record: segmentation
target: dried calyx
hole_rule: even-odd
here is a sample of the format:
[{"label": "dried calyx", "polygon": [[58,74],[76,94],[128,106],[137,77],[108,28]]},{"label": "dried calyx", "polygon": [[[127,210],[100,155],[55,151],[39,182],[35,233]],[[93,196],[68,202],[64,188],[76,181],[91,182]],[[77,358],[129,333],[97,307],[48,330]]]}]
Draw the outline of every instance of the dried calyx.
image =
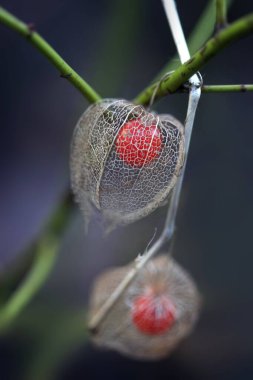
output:
[{"label": "dried calyx", "polygon": [[[190,333],[197,319],[200,303],[200,298],[196,286],[188,273],[184,270],[172,259],[164,255],[161,255],[147,263],[138,274],[136,278],[126,290],[100,323],[93,335],[93,341],[100,346],[114,349],[129,356],[146,360],[156,360],[168,355],[178,344],[182,339]],[[100,276],[95,283],[90,302],[90,320],[96,314],[133,265],[129,265],[108,271]]]},{"label": "dried calyx", "polygon": [[184,153],[184,129],[180,122],[171,115],[157,115],[146,111],[142,106],[136,105],[124,100],[108,99],[92,105],[86,110],[78,122],[73,137],[71,153],[71,175],[72,187],[77,200],[80,204],[87,221],[94,208],[101,212],[105,220],[113,225],[130,223],[147,215],[161,205],[168,196],[176,181],[183,163]]}]

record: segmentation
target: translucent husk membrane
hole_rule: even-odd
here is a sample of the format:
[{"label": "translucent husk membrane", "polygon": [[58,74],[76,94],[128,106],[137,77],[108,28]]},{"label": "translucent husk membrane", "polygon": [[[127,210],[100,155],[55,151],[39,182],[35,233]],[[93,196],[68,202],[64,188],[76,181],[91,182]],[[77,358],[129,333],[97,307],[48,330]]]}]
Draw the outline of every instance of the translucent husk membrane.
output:
[{"label": "translucent husk membrane", "polygon": [[[158,115],[146,111],[143,106],[133,104],[125,100],[105,99],[89,107],[80,118],[75,129],[72,142],[71,157],[71,177],[73,192],[85,215],[86,223],[89,222],[91,212],[95,208],[101,211],[105,221],[112,225],[125,224],[135,221],[147,215],[161,205],[168,196],[176,181],[183,163],[184,153],[184,130],[182,124],[171,115]],[[145,162],[141,165],[132,165],[118,153],[125,147],[117,147],[117,137],[123,127],[132,120],[136,120],[147,128],[156,127],[161,137],[161,146],[155,158]],[[145,152],[137,152],[137,154],[148,155],[150,147],[142,143]],[[141,149],[137,145],[135,149]]]},{"label": "translucent husk membrane", "polygon": [[[147,263],[138,274],[136,278],[126,290],[101,322],[92,337],[95,344],[101,347],[114,349],[128,356],[145,360],[156,360],[165,357],[177,346],[180,341],[190,333],[197,319],[200,305],[200,297],[194,282],[189,274],[171,258],[166,255],[161,255]],[[160,334],[154,335],[145,334],[139,330],[133,322],[132,313],[136,297],[141,296],[152,289],[170,300],[173,304],[175,308],[175,322],[168,330]],[[93,317],[112,293],[131,268],[133,264],[109,270],[98,277],[95,283],[91,296],[89,318]],[[156,311],[159,313],[159,306]]]}]

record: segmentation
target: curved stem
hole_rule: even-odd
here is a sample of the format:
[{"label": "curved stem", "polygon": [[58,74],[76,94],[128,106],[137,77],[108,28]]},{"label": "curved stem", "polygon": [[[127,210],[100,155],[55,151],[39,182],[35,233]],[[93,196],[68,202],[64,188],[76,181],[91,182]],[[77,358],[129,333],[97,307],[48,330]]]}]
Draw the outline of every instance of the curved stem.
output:
[{"label": "curved stem", "polygon": [[[192,58],[183,64],[176,70],[165,80],[161,83],[157,92],[156,93],[156,99],[157,99],[169,93],[173,93],[195,73],[209,61],[214,56],[232,42],[253,32],[253,13],[252,13],[236,21],[219,32],[212,38],[197,52],[192,57]],[[152,96],[154,91],[157,87],[157,83],[154,83],[138,95],[134,100],[135,103],[140,104],[148,104]]]},{"label": "curved stem", "polygon": [[19,287],[11,296],[10,300],[4,305],[0,311],[0,331],[6,330],[11,323],[15,318],[23,309],[26,305],[40,288],[47,278],[52,268],[56,258],[56,254],[58,249],[58,245],[57,241],[53,240],[41,239],[38,245],[34,259],[31,270],[28,272],[27,276],[23,281]]},{"label": "curved stem", "polygon": [[59,248],[59,237],[62,233],[68,219],[70,211],[69,198],[67,197],[53,215],[49,224],[45,230],[44,234],[41,236],[33,248],[34,254],[34,260],[31,267],[28,271],[28,273],[17,289],[17,290],[12,293],[9,300],[0,308],[0,332],[4,332],[31,300],[47,279],[52,269],[56,259]]},{"label": "curved stem", "polygon": [[65,78],[71,83],[85,96],[88,101],[93,102],[100,100],[100,96],[96,92],[77,72],[72,69],[52,47],[35,31],[33,25],[26,24],[4,9],[5,8],[0,7],[0,22],[17,32],[21,35],[46,57],[58,70],[60,72],[61,76]]}]

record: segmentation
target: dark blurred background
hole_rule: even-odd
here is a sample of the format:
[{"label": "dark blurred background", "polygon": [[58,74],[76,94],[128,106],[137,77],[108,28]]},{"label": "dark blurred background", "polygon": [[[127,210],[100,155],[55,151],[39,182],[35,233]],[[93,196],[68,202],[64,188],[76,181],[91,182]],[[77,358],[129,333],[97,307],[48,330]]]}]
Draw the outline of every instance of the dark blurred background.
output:
[{"label": "dark blurred background", "polygon": [[[90,287],[96,275],[109,266],[126,264],[146,247],[156,228],[161,229],[167,209],[162,208],[143,220],[130,226],[118,229],[106,238],[97,224],[93,223],[88,236],[84,235],[84,226],[80,212],[76,207],[63,239],[56,265],[47,282],[18,319],[11,330],[0,338],[0,379],[46,380],[89,379],[220,379],[253,379],[253,333],[252,268],[253,162],[252,93],[238,94],[204,94],[200,102],[195,125],[177,222],[177,230],[174,243],[174,256],[194,277],[203,296],[203,308],[199,322],[194,332],[168,359],[155,363],[143,363],[125,358],[116,353],[99,351],[89,343],[85,329],[85,313]],[[1,130],[0,169],[1,173],[0,202],[0,287],[26,259],[24,250],[38,235],[69,183],[69,145],[74,126],[88,103],[40,54],[14,32],[0,25],[0,88]],[[39,31],[73,67],[105,97],[120,97],[131,99],[156,75],[168,60],[174,56],[175,49],[160,0],[96,0],[45,0],[41,1],[23,0],[15,1],[5,0],[0,4],[27,22],[33,22]],[[253,83],[253,35],[233,44],[216,57],[201,71],[206,84]],[[207,2],[178,0],[178,6],[186,35],[190,33]],[[184,121],[188,95],[179,94],[167,97],[154,106],[158,112],[171,112]],[[229,21],[252,11],[252,0],[235,0],[229,12]]]}]

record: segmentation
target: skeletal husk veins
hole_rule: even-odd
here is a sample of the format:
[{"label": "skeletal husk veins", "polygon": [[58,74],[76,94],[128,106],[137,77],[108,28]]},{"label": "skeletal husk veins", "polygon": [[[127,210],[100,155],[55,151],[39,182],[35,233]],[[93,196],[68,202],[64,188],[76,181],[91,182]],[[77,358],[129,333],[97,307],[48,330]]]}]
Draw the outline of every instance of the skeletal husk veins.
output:
[{"label": "skeletal husk veins", "polygon": [[[128,356],[145,360],[156,360],[165,357],[177,346],[180,341],[190,333],[197,319],[200,305],[200,297],[197,289],[190,275],[171,258],[165,255],[161,255],[147,263],[140,271],[135,279],[101,321],[97,327],[92,333],[92,340],[99,346],[116,350]],[[91,320],[132,267],[133,264],[110,270],[99,276],[95,283],[91,296],[89,318]],[[134,318],[135,314],[136,300],[151,295],[155,298],[151,314],[149,308],[141,321],[141,314],[137,324]],[[166,327],[162,318],[166,317],[164,306],[164,300],[168,302],[173,319]],[[158,318],[152,322],[146,318]],[[144,328],[140,325],[144,322]]]},{"label": "skeletal husk veins", "polygon": [[163,204],[175,184],[183,163],[184,153],[184,129],[180,122],[171,115],[158,115],[146,111],[142,106],[133,104],[125,100],[106,99],[89,107],[80,118],[74,132],[71,151],[71,179],[73,191],[85,215],[87,222],[93,209],[100,210],[105,220],[114,225],[130,223],[147,215]]}]

